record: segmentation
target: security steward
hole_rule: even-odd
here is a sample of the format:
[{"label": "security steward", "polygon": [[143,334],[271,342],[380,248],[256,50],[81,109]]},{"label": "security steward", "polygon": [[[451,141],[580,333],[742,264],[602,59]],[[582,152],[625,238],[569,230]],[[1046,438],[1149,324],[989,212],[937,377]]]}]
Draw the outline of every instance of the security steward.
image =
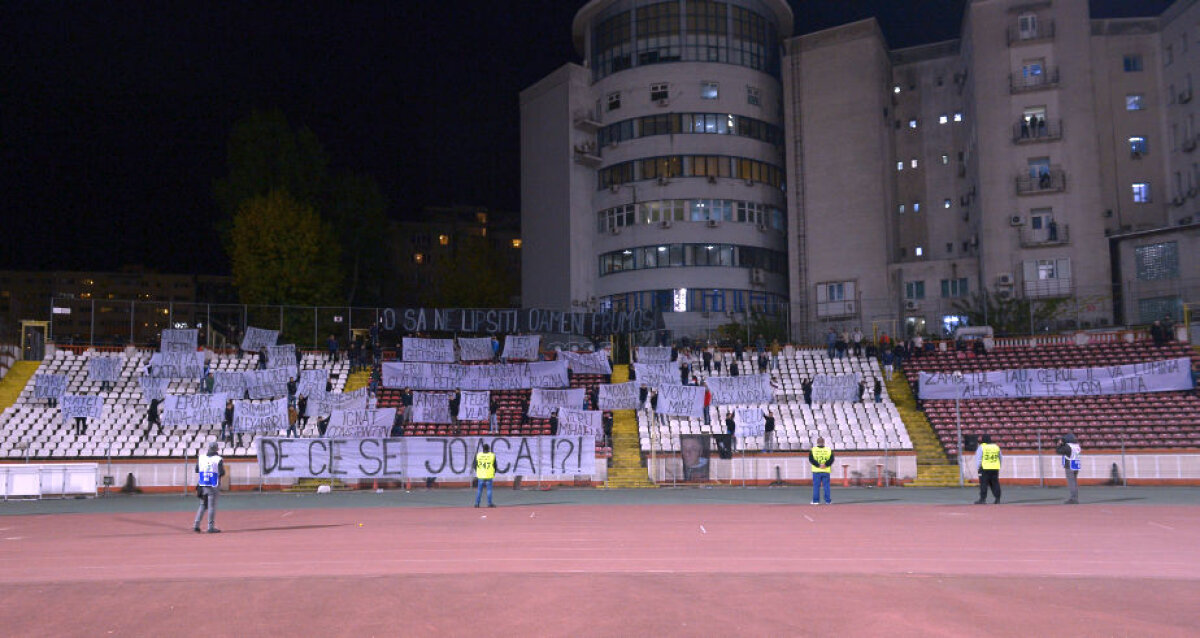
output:
[{"label": "security steward", "polygon": [[985,434],[981,436],[981,442],[976,451],[975,458],[979,475],[979,498],[974,504],[985,504],[989,487],[993,496],[993,504],[999,504],[1001,497],[1001,490],[999,477],[1002,461],[1002,455],[1000,447],[992,442],[991,434]]},{"label": "security steward", "polygon": [[197,487],[197,495],[201,502],[195,517],[193,531],[197,533],[201,532],[200,523],[207,508],[208,514],[207,533],[218,533],[222,530],[215,527],[215,518],[219,493],[219,479],[225,475],[225,470],[222,457],[217,454],[218,450],[218,443],[214,441],[209,443],[206,453],[199,454],[196,470],[199,476]]},{"label": "security steward", "polygon": [[487,492],[488,508],[494,508],[493,497],[493,481],[495,472],[496,460],[495,454],[491,452],[490,445],[485,443],[482,447],[482,451],[477,453],[474,463],[477,481],[477,489],[474,507],[480,507],[481,496],[486,483]]},{"label": "security steward", "polygon": [[818,438],[815,446],[810,450],[809,457],[813,479],[812,505],[819,505],[822,487],[823,485],[824,504],[831,504],[830,483],[832,466],[835,456],[832,450],[825,446],[824,438]]}]

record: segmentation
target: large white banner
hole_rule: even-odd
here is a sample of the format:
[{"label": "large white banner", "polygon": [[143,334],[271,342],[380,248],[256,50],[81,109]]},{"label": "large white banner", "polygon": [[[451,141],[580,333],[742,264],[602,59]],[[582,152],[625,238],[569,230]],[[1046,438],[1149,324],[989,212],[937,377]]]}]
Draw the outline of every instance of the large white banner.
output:
[{"label": "large white banner", "polygon": [[602,417],[602,411],[583,410],[568,408],[559,408],[558,413],[558,423],[557,436],[590,436],[597,440],[603,440]]},{"label": "large white banner", "polygon": [[120,356],[98,356],[94,355],[88,358],[88,381],[111,382],[115,382],[120,379],[124,358]]},{"label": "large white banner", "polygon": [[580,353],[558,350],[558,357],[566,360],[571,371],[577,374],[602,374],[606,375],[612,373],[611,366],[607,354],[603,351]]},{"label": "large white banner", "polygon": [[639,385],[636,381],[619,384],[600,384],[599,389],[599,408],[603,410],[636,410],[642,408],[639,399]]},{"label": "large white banner", "polygon": [[705,388],[701,386],[665,385],[659,388],[656,413],[665,415],[682,416],[693,418],[704,418],[704,400]]},{"label": "large white banner", "polygon": [[372,409],[334,410],[331,415],[329,423],[325,436],[329,438],[384,438],[388,437],[395,420],[396,408],[370,408]]},{"label": "large white banner", "polygon": [[185,379],[199,379],[203,377],[205,362],[203,353],[193,351],[191,352],[178,352],[156,353],[152,354],[147,370],[150,376],[162,378]]},{"label": "large white banner", "polygon": [[570,384],[567,365],[566,361],[559,360],[553,361],[528,363],[530,388],[566,388]]},{"label": "large white banner", "polygon": [[458,337],[459,353],[459,359],[462,361],[489,361],[495,358],[494,342],[492,338],[470,338]]},{"label": "large white banner", "polygon": [[442,393],[420,392],[413,392],[413,422],[420,423],[451,424],[452,420],[449,408],[450,395]]},{"label": "large white banner", "polygon": [[304,370],[300,371],[297,386],[297,397],[303,396],[309,398],[310,402],[324,396],[328,379],[328,369],[321,368],[313,370]]},{"label": "large white banner", "polygon": [[765,421],[765,417],[761,410],[754,408],[741,408],[736,410],[735,415],[736,428],[734,433],[738,437],[760,437],[764,435]]},{"label": "large white banner", "polygon": [[196,352],[198,345],[198,329],[165,329],[161,331],[160,344],[160,352]]},{"label": "large white banner", "polygon": [[860,376],[857,372],[848,374],[838,375],[818,374],[814,376],[813,381],[812,399],[814,403],[839,402],[839,401],[852,402],[859,400],[859,386]]},{"label": "large white banner", "polygon": [[68,376],[64,374],[35,374],[34,393],[34,397],[40,399],[57,399],[65,393],[68,383]]},{"label": "large white banner", "polygon": [[141,389],[146,402],[156,399],[160,400],[164,400],[166,395],[166,389],[169,383],[169,379],[160,377],[152,377],[144,374],[139,377]]},{"label": "large white banner", "polygon": [[679,368],[670,363],[633,363],[636,376],[636,381],[640,384],[656,388],[668,385],[681,385]]},{"label": "large white banner", "polygon": [[462,391],[460,394],[460,400],[457,417],[458,421],[489,421],[489,413],[490,393],[486,391],[479,392],[473,391]]},{"label": "large white banner", "polygon": [[164,398],[160,415],[162,425],[166,428],[185,428],[190,426],[211,425],[219,424],[223,421],[225,404],[227,398],[225,394],[208,394],[168,395]]},{"label": "large white banner", "polygon": [[312,417],[321,417],[330,416],[334,410],[358,410],[367,409],[368,397],[368,388],[362,388],[348,393],[342,393],[328,392],[309,399],[305,416]]},{"label": "large white banner", "polygon": [[407,388],[415,390],[503,390],[526,389],[533,387],[567,387],[569,383],[566,361],[551,361],[530,363],[470,365],[427,363],[385,362],[382,366],[382,379],[384,388]]},{"label": "large white banner", "polygon": [[402,350],[403,362],[455,363],[454,343],[453,339],[433,339],[404,337]]},{"label": "large white banner", "polygon": [[245,400],[234,400],[234,408],[233,431],[243,433],[277,433],[285,430],[288,426],[288,419],[287,398],[283,398],[257,403]]},{"label": "large white banner", "polygon": [[531,393],[528,411],[528,416],[535,418],[549,418],[560,408],[570,408],[579,409],[584,406],[585,390],[581,388],[577,389],[548,389],[534,388]]},{"label": "large white banner", "polygon": [[712,394],[712,404],[717,405],[759,403],[770,403],[773,399],[770,374],[755,374],[735,377],[709,377],[704,381]]},{"label": "large white banner", "polygon": [[269,330],[252,327],[248,327],[242,341],[241,350],[248,352],[257,352],[265,348],[276,344],[279,334],[279,330]]},{"label": "large white banner", "polygon": [[238,398],[244,397],[246,384],[246,378],[242,372],[234,372],[214,371],[214,392],[222,392]]},{"label": "large white banner", "polygon": [[511,361],[535,361],[539,359],[540,335],[506,335],[502,355],[504,359]]},{"label": "large white banner", "polygon": [[298,372],[298,367],[296,357],[296,346],[293,344],[283,344],[267,347],[267,368],[272,369],[288,368],[292,377],[296,376]]},{"label": "large white banner", "polygon": [[964,373],[921,373],[919,377],[919,391],[921,399],[956,399],[1050,397],[1125,394],[1189,390],[1193,388],[1190,373],[1191,360],[1185,357],[1151,362],[1092,368],[1053,368],[1017,369]]},{"label": "large white banner", "polygon": [[70,424],[71,419],[80,417],[89,418],[102,418],[104,414],[104,403],[103,398],[97,395],[86,395],[64,394],[59,399],[59,407],[65,424]]},{"label": "large white banner", "polygon": [[640,346],[636,348],[636,362],[644,364],[662,364],[671,362],[670,355],[671,351],[671,347],[660,347]]},{"label": "large white banner", "polygon": [[412,437],[390,438],[322,438],[300,439],[259,437],[258,457],[260,473],[265,479],[310,477],[319,478],[400,480],[407,479],[436,478],[468,480],[474,477],[473,461],[484,443],[489,444],[496,455],[496,476],[561,476],[590,475],[595,472],[595,439],[589,436],[552,436],[518,437]]},{"label": "large white banner", "polygon": [[289,369],[285,368],[277,369],[253,370],[242,372],[246,394],[252,399],[270,399],[287,396],[287,384],[291,377]]}]

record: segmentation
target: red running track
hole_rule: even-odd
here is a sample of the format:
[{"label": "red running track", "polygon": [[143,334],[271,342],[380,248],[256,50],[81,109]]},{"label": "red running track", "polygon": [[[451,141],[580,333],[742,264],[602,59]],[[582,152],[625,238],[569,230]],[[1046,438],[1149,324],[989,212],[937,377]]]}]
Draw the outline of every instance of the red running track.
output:
[{"label": "red running track", "polygon": [[123,635],[406,635],[476,635],[481,631],[529,636],[746,635],[1030,636],[1040,634],[1158,636],[1196,636],[1200,629],[1200,508],[1185,506],[1109,506],[766,505],[543,505],[491,509],[419,508],[257,510],[221,512],[218,523],[226,533],[203,536],[190,532],[190,513],[0,516],[0,633],[6,636]]}]

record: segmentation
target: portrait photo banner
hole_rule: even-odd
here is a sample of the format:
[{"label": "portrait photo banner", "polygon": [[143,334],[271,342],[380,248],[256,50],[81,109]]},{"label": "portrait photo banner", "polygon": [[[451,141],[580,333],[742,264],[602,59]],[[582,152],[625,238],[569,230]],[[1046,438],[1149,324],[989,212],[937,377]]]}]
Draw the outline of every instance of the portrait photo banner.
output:
[{"label": "portrait photo banner", "polygon": [[599,409],[604,410],[636,410],[642,408],[639,399],[639,391],[640,387],[637,382],[627,382],[619,384],[600,384],[599,389]]},{"label": "portrait photo banner", "polygon": [[262,437],[258,439],[258,468],[263,478],[311,478],[396,480],[434,478],[453,480],[469,480],[474,477],[473,459],[486,443],[496,455],[496,475],[500,477],[523,476],[567,476],[592,475],[595,471],[595,439],[590,436],[497,437],[312,438],[288,438]]},{"label": "portrait photo banner", "polygon": [[662,312],[648,309],[594,313],[581,313],[542,309],[388,308],[380,313],[380,325],[383,330],[408,333],[423,332],[444,332],[499,335],[521,333],[550,333],[578,336],[594,336],[658,330],[665,329]]},{"label": "portrait photo banner", "polygon": [[34,397],[40,399],[57,399],[63,395],[66,391],[68,383],[68,376],[64,374],[36,374],[34,384]]},{"label": "portrait photo banner", "polygon": [[404,362],[455,363],[454,343],[453,339],[435,339],[404,337],[402,341],[402,354]]},{"label": "portrait photo banner", "polygon": [[204,372],[205,362],[203,353],[193,351],[191,352],[169,352],[152,354],[148,368],[148,374],[154,377],[176,379],[202,379]]},{"label": "portrait photo banner", "polygon": [[277,433],[286,429],[288,425],[288,409],[286,397],[270,401],[262,402],[255,402],[244,400],[234,401],[234,408],[233,431],[241,433]]},{"label": "portrait photo banner", "polygon": [[706,379],[705,383],[712,394],[712,404],[719,405],[757,403],[770,403],[774,397],[769,374],[756,374],[735,377],[710,377]]},{"label": "portrait photo banner", "polygon": [[502,354],[502,358],[511,361],[535,361],[539,359],[540,335],[507,335],[504,339],[504,344]]},{"label": "portrait photo banner", "polygon": [[159,351],[164,353],[175,352],[196,352],[198,345],[198,329],[164,329],[161,333]]},{"label": "portrait photo banner", "polygon": [[227,396],[221,392],[211,394],[166,395],[161,406],[160,419],[164,428],[180,429],[196,426],[221,424],[224,417],[224,410]]},{"label": "portrait photo banner", "polygon": [[279,330],[271,330],[252,327],[247,327],[246,332],[242,340],[241,349],[247,352],[258,352],[269,346],[274,346],[278,340],[279,334]]},{"label": "portrait photo banner", "polygon": [[1078,368],[1035,368],[963,373],[921,373],[919,377],[919,393],[921,399],[956,399],[1055,397],[1126,394],[1191,390],[1191,359],[1184,357],[1157,361],[1104,367]]},{"label": "portrait photo banner", "polygon": [[459,355],[460,361],[489,361],[495,359],[495,343],[492,338],[488,337],[476,338],[470,338],[458,337]]}]

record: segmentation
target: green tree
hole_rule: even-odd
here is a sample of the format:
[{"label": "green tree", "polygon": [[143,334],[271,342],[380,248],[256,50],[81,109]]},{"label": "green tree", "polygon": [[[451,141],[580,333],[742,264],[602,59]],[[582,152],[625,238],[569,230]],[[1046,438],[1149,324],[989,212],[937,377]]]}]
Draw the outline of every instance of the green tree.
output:
[{"label": "green tree", "polygon": [[316,207],[328,185],[328,158],[323,148],[311,130],[304,128],[293,130],[282,112],[277,110],[252,111],[250,115],[236,123],[231,132],[227,150],[228,175],[214,183],[214,196],[229,221],[237,214],[245,200],[279,190],[289,192],[293,198]]},{"label": "green tree", "polygon": [[281,190],[275,190],[266,195],[250,198],[242,204],[233,220],[229,243],[233,279],[241,301],[248,304],[297,305],[332,305],[340,303],[343,279],[340,264],[340,250],[331,228],[309,206]]},{"label": "green tree", "polygon": [[382,237],[387,225],[386,213],[387,201],[378,184],[372,177],[347,172],[339,175],[331,181],[331,193],[326,208],[328,212],[325,216],[337,231],[343,255],[342,264],[346,276],[344,301],[348,306],[382,304],[384,281],[387,271],[387,246]]},{"label": "green tree", "polygon": [[479,308],[511,306],[511,298],[518,293],[519,283],[512,268],[506,263],[504,254],[484,237],[460,237],[452,254],[439,260],[434,266],[432,280],[421,289],[421,304],[429,306]]},{"label": "green tree", "polygon": [[1031,321],[1034,329],[1051,324],[1061,318],[1067,308],[1067,300],[1062,298],[1037,300],[992,294],[985,290],[955,302],[952,307],[956,313],[966,316],[969,325],[976,326],[990,325],[998,335],[1027,334],[1031,332]]}]

